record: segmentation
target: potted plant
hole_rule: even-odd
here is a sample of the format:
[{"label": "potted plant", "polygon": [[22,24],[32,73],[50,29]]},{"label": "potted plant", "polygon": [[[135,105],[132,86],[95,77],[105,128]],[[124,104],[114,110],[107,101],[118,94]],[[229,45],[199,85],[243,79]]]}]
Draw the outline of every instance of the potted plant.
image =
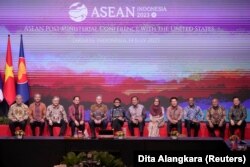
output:
[{"label": "potted plant", "polygon": [[23,139],[23,137],[25,134],[26,133],[22,130],[19,130],[15,131],[15,136],[16,134],[17,139]]},{"label": "potted plant", "polygon": [[124,139],[125,136],[124,131],[117,131],[116,134],[117,138],[120,139]]},{"label": "potted plant", "polygon": [[84,153],[86,152],[82,152],[77,155],[73,152],[69,152],[66,156],[63,156],[63,160],[59,166],[60,167],[65,167],[62,165],[66,165],[68,167],[77,167],[92,166],[92,167],[96,166],[115,167],[125,167],[125,165],[122,161],[121,159],[117,158],[111,154],[107,152],[89,151],[91,152]]},{"label": "potted plant", "polygon": [[97,152],[98,151],[94,151],[90,153],[93,155],[93,159],[98,162],[100,162],[101,167],[102,166],[109,167],[124,167],[125,165],[122,161],[121,159],[117,158],[111,154],[107,152],[103,151]]},{"label": "potted plant", "polygon": [[68,167],[78,167],[81,165],[79,165],[81,162],[86,157],[86,153],[82,152],[77,155],[73,152],[68,152],[66,156],[63,156],[63,159],[62,164],[66,164],[67,166]]},{"label": "potted plant", "polygon": [[8,118],[9,117],[3,116],[1,116],[0,119],[0,125],[8,125],[10,121]]},{"label": "potted plant", "polygon": [[174,140],[178,139],[179,133],[178,131],[171,131],[170,134],[171,139],[175,139]]},{"label": "potted plant", "polygon": [[231,149],[233,150],[237,150],[238,146],[238,143],[240,139],[239,138],[237,135],[233,135],[229,137],[229,139],[231,143]]}]

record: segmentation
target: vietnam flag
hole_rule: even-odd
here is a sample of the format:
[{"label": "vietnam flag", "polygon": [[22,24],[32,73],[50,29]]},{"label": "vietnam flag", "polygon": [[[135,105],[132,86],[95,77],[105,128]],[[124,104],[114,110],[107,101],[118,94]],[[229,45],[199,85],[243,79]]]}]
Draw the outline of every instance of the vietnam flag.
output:
[{"label": "vietnam flag", "polygon": [[8,35],[8,40],[7,49],[6,58],[5,73],[4,86],[3,91],[5,100],[7,101],[8,105],[12,105],[10,104],[14,103],[16,94],[15,83],[13,70],[12,59],[11,46],[10,39],[10,35]]},{"label": "vietnam flag", "polygon": [[20,48],[19,55],[18,71],[17,88],[17,94],[21,95],[23,97],[23,101],[24,103],[28,102],[30,97],[29,91],[28,78],[27,80],[26,66],[24,54],[24,50],[23,43],[22,34],[21,36]]}]

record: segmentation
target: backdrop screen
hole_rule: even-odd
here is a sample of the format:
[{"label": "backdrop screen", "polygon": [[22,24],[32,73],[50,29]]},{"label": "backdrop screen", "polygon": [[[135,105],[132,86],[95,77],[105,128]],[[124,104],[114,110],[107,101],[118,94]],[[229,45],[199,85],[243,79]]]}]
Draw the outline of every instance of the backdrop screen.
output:
[{"label": "backdrop screen", "polygon": [[195,97],[197,104],[201,106],[204,111],[209,107],[212,97],[219,97],[221,105],[228,109],[232,104],[232,97],[236,95],[240,97],[243,104],[249,109],[250,105],[250,27],[250,2],[246,0],[188,0],[126,0],[59,0],[55,1],[47,0],[9,0],[0,2],[0,72],[3,77],[4,71],[7,40],[7,34],[11,35],[12,50],[15,76],[17,75],[17,69],[20,40],[20,34],[23,34],[24,46],[31,95],[37,92],[41,93],[45,102],[49,104],[52,96],[57,95],[61,97],[63,106],[68,107],[74,95],[80,95],[87,109],[95,100],[95,96],[99,94],[103,95],[104,102],[110,105],[115,97],[120,97],[125,105],[130,105],[130,96],[137,95],[142,103],[148,108],[156,96],[160,97],[164,106],[170,105],[168,101],[171,96],[177,96],[180,100],[180,105],[185,106],[187,97]]}]

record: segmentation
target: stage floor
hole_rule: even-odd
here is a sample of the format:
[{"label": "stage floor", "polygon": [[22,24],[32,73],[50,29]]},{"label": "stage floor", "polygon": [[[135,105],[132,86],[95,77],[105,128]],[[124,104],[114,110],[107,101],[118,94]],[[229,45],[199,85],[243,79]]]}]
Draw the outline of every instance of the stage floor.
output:
[{"label": "stage floor", "polygon": [[[107,151],[116,154],[122,158],[125,163],[129,166],[133,166],[133,155],[135,151],[195,151],[207,151],[211,152],[226,151],[231,151],[225,141],[220,138],[180,138],[177,140],[173,140],[169,138],[165,138],[131,137],[124,139],[96,139],[92,140],[88,139],[73,139],[62,137],[24,137],[24,139],[16,139],[13,137],[0,137],[0,158],[1,156],[0,165],[1,167],[24,166],[48,167],[61,163],[63,155],[70,151],[78,152],[95,150],[102,151]],[[247,141],[249,145],[250,141]]]}]

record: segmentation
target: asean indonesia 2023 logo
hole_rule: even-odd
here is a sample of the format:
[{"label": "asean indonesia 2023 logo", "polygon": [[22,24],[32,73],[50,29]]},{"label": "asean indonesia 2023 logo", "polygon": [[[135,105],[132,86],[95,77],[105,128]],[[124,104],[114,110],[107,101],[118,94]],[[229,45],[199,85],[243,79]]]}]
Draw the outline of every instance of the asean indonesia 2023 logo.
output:
[{"label": "asean indonesia 2023 logo", "polygon": [[69,15],[72,20],[76,22],[81,22],[85,20],[87,16],[88,12],[88,10],[86,6],[82,3],[80,2],[76,2],[72,4],[69,8]]}]

